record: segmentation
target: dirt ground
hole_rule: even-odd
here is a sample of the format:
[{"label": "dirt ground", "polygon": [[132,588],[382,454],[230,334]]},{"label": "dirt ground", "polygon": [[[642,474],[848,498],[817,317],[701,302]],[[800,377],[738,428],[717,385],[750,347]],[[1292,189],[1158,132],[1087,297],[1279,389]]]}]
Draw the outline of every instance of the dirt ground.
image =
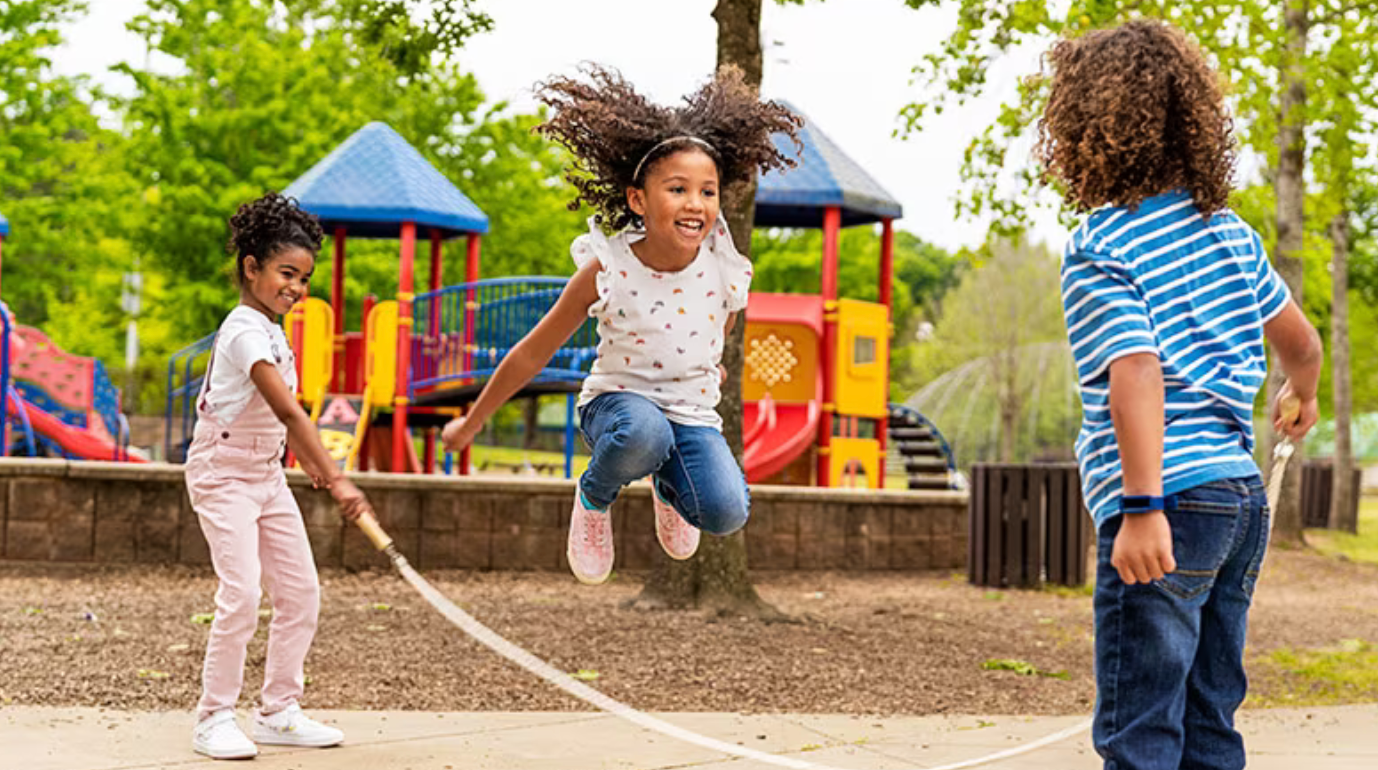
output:
[{"label": "dirt ground", "polygon": [[[992,591],[968,586],[963,575],[895,573],[756,573],[761,596],[800,622],[775,624],[681,612],[646,612],[620,608],[640,589],[641,575],[620,574],[604,587],[585,588],[565,574],[433,572],[427,575],[442,591],[504,636],[569,672],[584,671],[603,692],[645,710],[901,714],[972,713],[1058,714],[1088,712],[1093,700],[1090,591]],[[191,709],[199,691],[199,670],[209,626],[193,616],[213,611],[214,576],[208,569],[45,566],[0,563],[0,703],[103,706],[127,709]],[[391,573],[323,573],[323,607],[317,641],[307,663],[307,706],[332,709],[575,710],[585,707],[486,650],[451,626]],[[1278,647],[1319,648],[1354,639],[1378,641],[1378,568],[1298,552],[1272,554],[1252,614],[1249,655],[1257,694],[1274,698],[1295,684],[1260,659]],[[244,704],[251,704],[262,676],[268,609],[249,651]],[[986,668],[999,659],[1032,666],[1023,673]],[[1356,696],[1378,702],[1378,690]]]}]

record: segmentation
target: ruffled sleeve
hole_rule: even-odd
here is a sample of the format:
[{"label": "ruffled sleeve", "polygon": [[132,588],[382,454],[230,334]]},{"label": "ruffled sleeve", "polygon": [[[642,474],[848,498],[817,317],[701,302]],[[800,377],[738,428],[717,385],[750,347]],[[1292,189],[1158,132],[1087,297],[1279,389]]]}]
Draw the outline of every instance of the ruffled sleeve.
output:
[{"label": "ruffled sleeve", "polygon": [[605,311],[611,298],[615,266],[619,249],[612,239],[606,235],[591,217],[588,221],[589,232],[579,236],[573,241],[570,248],[572,257],[577,267],[581,269],[591,260],[597,260],[601,267],[595,278],[599,300],[591,305],[588,312],[590,316],[597,316]]},{"label": "ruffled sleeve", "polygon": [[709,248],[716,256],[726,292],[726,311],[737,312],[747,307],[751,281],[753,276],[753,267],[750,261],[736,250],[730,231],[724,218],[720,214],[710,238]]}]

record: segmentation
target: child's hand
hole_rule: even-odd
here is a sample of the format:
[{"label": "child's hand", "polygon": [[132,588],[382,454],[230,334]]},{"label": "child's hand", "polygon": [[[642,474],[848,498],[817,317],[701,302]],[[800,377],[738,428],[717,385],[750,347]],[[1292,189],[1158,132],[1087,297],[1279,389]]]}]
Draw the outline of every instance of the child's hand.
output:
[{"label": "child's hand", "polygon": [[459,452],[473,442],[482,426],[482,422],[471,420],[467,417],[460,417],[452,420],[443,428],[441,436],[444,447],[447,452]]},{"label": "child's hand", "polygon": [[1125,584],[1148,583],[1176,570],[1170,525],[1165,512],[1157,512],[1123,514],[1123,522],[1114,542],[1111,562]]},{"label": "child's hand", "polygon": [[1288,398],[1297,398],[1289,380],[1283,384],[1272,410],[1272,418],[1275,431],[1298,441],[1302,439],[1318,420],[1318,402],[1315,396],[1307,400],[1300,400],[1300,410],[1295,420],[1287,425],[1282,413],[1282,405]]},{"label": "child's hand", "polygon": [[372,507],[363,493],[346,478],[340,477],[328,486],[332,496],[340,507],[342,516],[349,521],[353,521],[366,512],[372,512]]}]

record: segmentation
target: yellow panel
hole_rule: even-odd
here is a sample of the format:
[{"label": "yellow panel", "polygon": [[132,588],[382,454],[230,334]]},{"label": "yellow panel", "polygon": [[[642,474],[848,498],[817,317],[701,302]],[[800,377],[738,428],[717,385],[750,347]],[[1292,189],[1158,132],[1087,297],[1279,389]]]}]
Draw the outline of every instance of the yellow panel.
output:
[{"label": "yellow panel", "polygon": [[[301,380],[299,387],[304,401],[310,404],[318,404],[326,391],[333,375],[333,311],[329,303],[319,298],[310,297],[294,306],[285,319],[285,330],[290,344],[295,349],[301,349]],[[304,344],[300,344],[294,339],[298,318],[302,321]]]},{"label": "yellow panel", "polygon": [[818,363],[818,340],[810,328],[801,324],[747,322],[744,346],[743,399],[749,401],[759,400],[768,392],[777,403],[802,403],[817,397],[815,392]]},{"label": "yellow panel", "polygon": [[885,418],[887,414],[888,392],[888,311],[885,306],[874,303],[843,299],[838,302],[838,348],[835,354],[835,393],[837,414],[875,418]]},{"label": "yellow panel", "polygon": [[366,389],[370,397],[370,404],[377,406],[391,406],[394,400],[396,380],[398,322],[398,304],[394,299],[377,303],[371,311],[366,322]]},{"label": "yellow panel", "polygon": [[[829,470],[830,486],[835,487],[857,486],[872,489],[879,489],[879,472],[881,453],[879,441],[871,439],[831,437],[829,460]],[[860,469],[856,474],[848,473],[850,464]]]}]

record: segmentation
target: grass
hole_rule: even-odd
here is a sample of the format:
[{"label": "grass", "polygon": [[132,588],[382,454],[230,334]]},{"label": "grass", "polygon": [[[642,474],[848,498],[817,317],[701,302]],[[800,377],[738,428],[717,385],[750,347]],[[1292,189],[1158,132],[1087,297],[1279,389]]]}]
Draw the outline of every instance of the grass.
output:
[{"label": "grass", "polygon": [[[490,468],[491,472],[508,473],[511,465],[520,465],[528,461],[534,464],[548,464],[557,467],[557,476],[563,476],[564,454],[557,452],[528,450],[512,447],[501,447],[474,445],[471,451],[471,462],[476,469],[488,465],[497,464],[502,467]],[[576,478],[586,469],[590,459],[589,456],[576,453],[573,458],[573,473]]]},{"label": "grass", "polygon": [[1281,686],[1261,688],[1268,694],[1250,696],[1251,705],[1266,706],[1319,706],[1372,701],[1378,698],[1378,644],[1356,639],[1349,639],[1332,648],[1308,649],[1281,648],[1261,658],[1254,664],[1261,668],[1261,679],[1279,679]]},{"label": "grass", "polygon": [[1046,671],[1038,668],[1032,664],[1025,661],[1012,659],[988,659],[982,665],[983,669],[989,671],[1008,671],[1027,676],[1036,676],[1066,680],[1070,680],[1070,675],[1065,671]]},{"label": "grass", "polygon": [[1329,556],[1342,556],[1352,561],[1378,565],[1378,497],[1370,497],[1362,499],[1359,513],[1358,534],[1354,534],[1318,529],[1306,530],[1306,542],[1320,552]]}]

